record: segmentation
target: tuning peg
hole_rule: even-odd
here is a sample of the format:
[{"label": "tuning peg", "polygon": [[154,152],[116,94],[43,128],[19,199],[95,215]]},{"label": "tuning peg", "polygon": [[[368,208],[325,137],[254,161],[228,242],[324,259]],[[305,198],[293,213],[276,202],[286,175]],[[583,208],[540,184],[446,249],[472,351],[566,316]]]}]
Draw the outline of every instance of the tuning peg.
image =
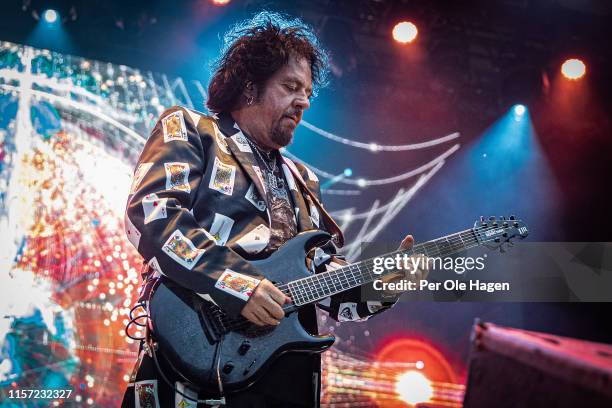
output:
[{"label": "tuning peg", "polygon": [[515,220],[516,219],[514,215],[512,215],[508,218],[511,220]]},{"label": "tuning peg", "polygon": [[484,216],[480,216],[480,222],[484,222],[485,221],[485,217]]},{"label": "tuning peg", "polygon": [[500,219],[502,220],[506,220],[506,217],[505,216],[501,216]]}]

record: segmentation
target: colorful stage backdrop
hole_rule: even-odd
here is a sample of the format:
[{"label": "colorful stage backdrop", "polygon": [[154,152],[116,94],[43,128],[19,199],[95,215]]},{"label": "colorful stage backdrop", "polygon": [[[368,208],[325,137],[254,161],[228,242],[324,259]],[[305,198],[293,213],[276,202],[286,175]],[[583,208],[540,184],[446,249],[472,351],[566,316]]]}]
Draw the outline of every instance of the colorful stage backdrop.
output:
[{"label": "colorful stage backdrop", "polygon": [[[0,44],[0,247],[0,406],[117,406],[136,356],[137,344],[124,333],[129,311],[137,298],[141,258],[123,234],[123,214],[134,165],[145,139],[159,114],[168,106],[180,104],[202,110],[206,84],[129,68],[4,42]],[[324,358],[323,405],[403,407],[425,401],[441,406],[460,406],[465,370],[462,359],[414,328],[402,330],[401,310],[367,322],[339,326],[321,316],[321,328],[338,334],[338,343]],[[346,208],[333,208],[354,243],[375,238],[377,229],[388,223],[443,164],[445,159],[459,148],[455,134],[430,142],[444,148],[441,155],[391,182],[402,182],[397,195],[382,203],[365,204],[361,212],[353,208],[358,190],[328,190],[329,194],[346,197]],[[70,388],[74,391],[69,399],[11,400],[10,389]],[[359,179],[346,184],[355,189],[376,185],[376,180]],[[333,139],[332,135],[306,122],[307,129]],[[376,326],[399,327],[384,335],[372,328]],[[360,255],[358,246],[346,249],[351,258]],[[335,175],[316,169],[324,179],[332,180]],[[366,237],[364,223],[376,225]],[[364,146],[375,151],[381,146]]]}]

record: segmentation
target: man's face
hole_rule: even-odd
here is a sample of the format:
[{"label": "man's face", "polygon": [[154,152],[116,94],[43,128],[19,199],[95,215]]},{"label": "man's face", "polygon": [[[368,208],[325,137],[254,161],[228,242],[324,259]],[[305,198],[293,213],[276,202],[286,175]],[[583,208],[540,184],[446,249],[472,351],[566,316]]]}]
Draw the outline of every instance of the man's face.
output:
[{"label": "man's face", "polygon": [[290,57],[288,63],[274,74],[268,81],[258,95],[257,102],[253,107],[257,110],[256,115],[258,135],[253,135],[268,148],[278,149],[291,143],[295,129],[301,120],[303,111],[309,108],[310,104],[309,100],[312,90],[311,70],[309,64],[305,59]]}]

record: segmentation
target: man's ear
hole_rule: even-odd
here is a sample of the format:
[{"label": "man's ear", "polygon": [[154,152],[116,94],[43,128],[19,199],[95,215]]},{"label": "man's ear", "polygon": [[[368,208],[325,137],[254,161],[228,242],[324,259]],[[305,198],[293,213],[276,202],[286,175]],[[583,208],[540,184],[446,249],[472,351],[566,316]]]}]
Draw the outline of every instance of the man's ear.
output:
[{"label": "man's ear", "polygon": [[247,99],[251,97],[255,99],[257,99],[258,95],[258,91],[257,87],[253,82],[249,81],[247,81],[245,85],[245,88],[243,92],[245,96]]}]

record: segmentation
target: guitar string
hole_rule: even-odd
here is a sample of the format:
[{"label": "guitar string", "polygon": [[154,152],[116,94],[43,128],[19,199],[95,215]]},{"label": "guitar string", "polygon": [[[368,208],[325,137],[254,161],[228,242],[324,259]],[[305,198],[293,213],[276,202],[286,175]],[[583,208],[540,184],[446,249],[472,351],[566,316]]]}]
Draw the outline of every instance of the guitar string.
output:
[{"label": "guitar string", "polygon": [[[471,230],[467,230],[444,237],[443,238],[446,238],[446,247],[442,250],[450,248],[452,252],[461,246],[469,247],[470,245],[477,244],[479,241],[473,237],[475,230]],[[352,264],[330,271],[328,271],[298,279],[289,283],[277,286],[280,290],[284,290],[288,288],[290,283],[308,279],[314,280],[313,276],[317,278],[324,278],[328,275],[332,275],[342,269],[349,269],[349,273],[351,267],[356,267],[360,270],[360,265],[365,264],[373,259],[371,258]],[[421,246],[420,248],[407,250],[403,251],[399,250],[378,256],[382,257],[403,252],[424,250],[432,255],[437,251],[440,252],[436,255],[441,255],[442,251],[441,252],[436,241],[442,240],[442,238],[436,240],[421,244],[417,244],[416,246]],[[490,229],[499,227],[492,227],[490,228],[482,228],[481,230],[475,231],[482,236],[481,232]],[[461,235],[469,234],[469,238],[463,239]],[[425,256],[431,256],[426,252]]]},{"label": "guitar string", "polygon": [[[224,317],[224,326],[227,322],[226,328],[230,330],[234,330],[253,325],[254,324],[242,316],[238,318],[239,320]],[[452,234],[444,238],[452,237],[452,235],[459,236],[466,233],[471,232],[481,235],[483,231],[485,231],[500,227],[486,227],[488,228],[479,227],[479,229],[466,230],[458,233]],[[334,295],[332,294],[324,296],[318,296],[313,299],[307,299],[308,301],[301,305],[297,305],[293,304],[287,307],[283,307],[283,310],[287,311],[288,309],[308,304],[329,296]],[[472,238],[466,242],[470,242],[466,245],[465,241],[460,242],[458,241],[452,245],[448,245],[448,247],[453,247],[457,245],[463,246],[467,247],[467,245],[471,245],[475,243],[478,243],[478,239]],[[292,296],[288,288],[283,290],[284,293],[290,296]],[[421,244],[423,246],[428,245],[433,246],[436,242],[431,242],[427,243]],[[346,290],[351,288],[345,288],[338,291],[336,289],[336,294]],[[365,271],[371,274],[372,271],[368,268],[365,268]],[[347,277],[346,283],[352,286],[349,282]],[[358,284],[352,287],[357,287],[361,285]],[[336,270],[328,272],[338,272]],[[451,249],[453,252],[456,248]],[[395,251],[394,253],[401,252],[399,251]],[[365,263],[367,260],[360,262]],[[340,282],[341,286],[344,283]],[[305,292],[303,293],[308,295]],[[488,241],[483,241],[486,242]],[[350,272],[350,267],[349,270]],[[335,284],[334,287],[335,289]],[[363,274],[362,275],[363,278]]]},{"label": "guitar string", "polygon": [[[455,241],[459,236],[459,241],[447,246],[446,250],[450,248],[451,252],[463,246],[468,247],[468,245],[478,244],[479,242],[477,235],[481,236],[483,232],[493,229],[498,229],[500,226],[493,226],[489,227],[480,227],[451,234],[443,238],[453,237]],[[231,318],[224,316],[222,322],[225,328],[229,330],[237,330],[248,327],[254,323],[241,316],[237,318]],[[292,308],[303,306],[334,294],[360,286],[360,284],[348,288],[342,289],[332,294],[321,297],[318,296],[314,299],[310,300],[305,303],[300,305],[292,304],[289,306],[284,306],[282,309],[286,311]],[[289,284],[278,285],[277,288],[290,297],[292,295],[290,291]],[[420,244],[421,247],[428,246],[433,246],[438,247],[436,243],[439,239]],[[338,269],[332,271],[328,271],[315,275],[310,276],[305,278],[310,278],[313,276],[319,276],[323,274],[329,274],[330,277],[333,272],[338,272]],[[365,263],[370,259],[358,262],[358,263],[345,266],[339,269],[347,268],[351,273],[350,266]],[[459,235],[471,232],[475,234],[470,234],[470,238],[464,241]],[[365,271],[371,274],[373,270],[366,266]],[[402,251],[396,251],[389,253],[392,254],[398,253]],[[347,277],[346,283],[350,284]],[[258,327],[267,327],[265,326],[255,326]],[[486,240],[482,242],[491,242]],[[344,283],[340,282],[341,286]],[[361,272],[358,267],[358,271]]]},{"label": "guitar string", "polygon": [[[224,315],[223,322],[226,327],[227,329],[232,330],[243,328],[254,324],[247,319],[241,316],[236,319],[227,318]],[[337,290],[332,294],[324,296],[319,296],[311,300],[302,295],[307,301],[300,305],[293,304],[282,309],[286,311],[292,308],[302,306],[343,291],[350,289],[351,288],[341,288],[341,290]],[[488,230],[499,228],[499,227],[492,226],[490,227],[479,227],[476,229],[467,230],[452,234],[444,238],[455,236],[454,239],[461,234],[469,233],[470,232],[480,235]],[[475,234],[470,234],[471,238],[467,241],[461,242],[461,239],[453,244],[447,246],[447,249],[452,247],[451,251],[455,250],[457,245],[462,246],[472,245],[479,243],[478,239],[473,236]],[[288,287],[280,290],[287,295],[291,297],[291,293],[287,284],[285,285],[280,285],[279,288],[286,286]],[[435,241],[421,244],[422,247],[427,246],[425,245],[438,247]],[[327,271],[323,273],[315,275],[313,276],[318,276],[324,274],[329,274],[330,277],[333,272],[338,272],[338,269],[331,271]],[[367,267],[363,270],[371,274],[372,270]],[[350,264],[341,268],[348,268],[350,272]],[[365,260],[358,263],[359,264],[367,262],[369,260]],[[347,277],[346,283],[350,284]],[[402,251],[396,251],[391,253],[397,253]],[[356,285],[351,287],[357,287],[361,285]],[[307,295],[306,291],[301,293]],[[344,283],[340,282],[341,286]],[[229,325],[225,325],[226,322]]]}]

